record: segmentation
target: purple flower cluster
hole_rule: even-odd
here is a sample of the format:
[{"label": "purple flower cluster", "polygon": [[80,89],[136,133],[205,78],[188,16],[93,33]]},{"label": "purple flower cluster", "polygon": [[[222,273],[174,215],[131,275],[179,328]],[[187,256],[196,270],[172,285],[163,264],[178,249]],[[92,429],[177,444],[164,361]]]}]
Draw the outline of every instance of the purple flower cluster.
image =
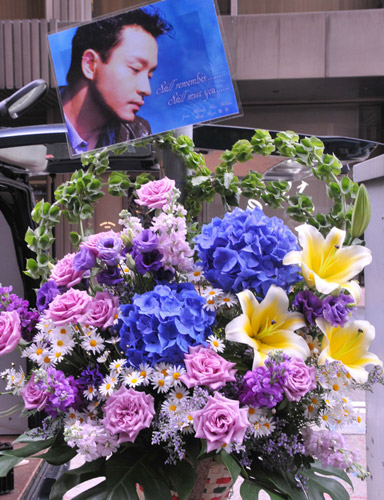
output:
[{"label": "purple flower cluster", "polygon": [[44,410],[50,417],[57,418],[59,410],[63,412],[69,408],[78,406],[79,402],[79,393],[76,381],[72,375],[66,376],[65,373],[52,367],[47,367],[47,378],[36,383],[36,388],[42,392],[48,395]]},{"label": "purple flower cluster", "polygon": [[39,318],[39,313],[36,311],[29,310],[29,302],[12,293],[13,287],[9,286],[10,287],[0,287],[0,311],[16,311],[20,318],[21,334],[24,340],[30,341],[35,333],[35,328]]},{"label": "purple flower cluster", "polygon": [[303,433],[304,443],[306,449],[305,454],[310,456],[314,456],[322,462],[322,466],[325,467],[330,466],[335,468],[344,469],[351,467],[353,462],[357,461],[357,457],[354,452],[347,453],[343,450],[345,447],[343,436],[337,432],[324,429],[325,430],[314,431],[308,427]]},{"label": "purple flower cluster", "polygon": [[315,368],[307,366],[301,359],[291,358],[283,354],[283,362],[270,359],[267,360],[264,365],[246,373],[244,377],[244,384],[240,391],[239,396],[240,401],[244,404],[259,407],[273,408],[283,399],[284,394],[289,401],[298,401],[310,391],[316,388],[315,375]]},{"label": "purple flower cluster", "polygon": [[315,324],[316,317],[324,317],[333,327],[342,326],[348,321],[350,314],[355,308],[350,306],[354,301],[352,296],[340,293],[338,296],[329,295],[323,299],[321,299],[310,290],[306,290],[298,293],[293,301],[293,305],[298,311],[302,313],[309,324]]},{"label": "purple flower cluster", "polygon": [[173,284],[167,285],[157,285],[152,291],[139,295],[134,296],[131,304],[120,305],[121,314],[116,328],[121,338],[120,346],[131,363],[137,366],[144,360],[152,365],[161,361],[173,363],[184,363],[184,355],[189,352],[189,346],[205,345],[207,337],[212,333],[211,326],[215,320],[215,312],[204,310],[205,299],[198,294],[192,284],[188,283]]},{"label": "purple flower cluster", "polygon": [[287,266],[283,264],[283,258],[288,252],[298,249],[296,237],[282,221],[276,217],[268,218],[260,209],[256,208],[252,211],[237,208],[232,212],[225,215],[223,219],[216,217],[207,225],[203,226],[201,234],[195,238],[197,253],[202,263],[205,276],[213,285],[221,288],[226,291],[238,292],[251,288],[259,295],[265,296],[272,283],[286,290],[300,279],[295,266]]}]

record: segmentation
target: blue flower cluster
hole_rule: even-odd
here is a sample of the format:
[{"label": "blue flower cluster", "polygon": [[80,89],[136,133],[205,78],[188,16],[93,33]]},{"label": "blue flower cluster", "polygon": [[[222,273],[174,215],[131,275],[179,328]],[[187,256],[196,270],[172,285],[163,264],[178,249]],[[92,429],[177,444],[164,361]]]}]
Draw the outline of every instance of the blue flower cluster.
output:
[{"label": "blue flower cluster", "polygon": [[251,211],[238,208],[232,212],[225,215],[223,219],[216,217],[208,225],[204,225],[201,233],[195,239],[197,253],[202,263],[205,276],[212,285],[219,287],[226,291],[239,292],[245,289],[253,289],[259,296],[265,296],[270,286],[274,284],[286,290],[299,279],[296,266],[284,266],[282,260],[288,252],[298,249],[296,237],[286,225],[279,219],[275,217],[269,218],[258,207]]},{"label": "blue flower cluster", "polygon": [[203,305],[207,302],[196,291],[191,283],[176,283],[172,284],[159,284],[153,290],[140,295],[136,294],[133,298],[132,303],[120,306],[121,312],[117,326],[118,331],[121,339],[120,346],[131,363],[136,366],[143,362],[147,362],[151,365],[162,361],[176,364],[184,362],[184,354],[189,352],[189,346],[200,345],[205,345],[207,337],[212,334],[211,326],[215,320],[215,312],[204,310]]}]

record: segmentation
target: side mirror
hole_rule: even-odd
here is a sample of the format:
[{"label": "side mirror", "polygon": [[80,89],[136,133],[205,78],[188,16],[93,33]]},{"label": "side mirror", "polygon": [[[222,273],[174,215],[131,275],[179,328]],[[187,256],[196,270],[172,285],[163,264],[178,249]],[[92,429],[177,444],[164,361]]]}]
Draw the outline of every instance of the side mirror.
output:
[{"label": "side mirror", "polygon": [[48,84],[43,80],[39,79],[31,82],[17,91],[9,97],[0,102],[0,116],[3,117],[7,116],[7,115],[13,119],[16,119],[45,95],[48,89]]}]

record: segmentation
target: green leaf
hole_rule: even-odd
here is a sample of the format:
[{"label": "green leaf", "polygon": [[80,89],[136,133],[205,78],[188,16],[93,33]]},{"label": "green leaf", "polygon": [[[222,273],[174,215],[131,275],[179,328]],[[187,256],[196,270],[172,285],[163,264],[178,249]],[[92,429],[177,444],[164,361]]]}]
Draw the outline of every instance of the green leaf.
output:
[{"label": "green leaf", "polygon": [[8,456],[2,455],[4,456],[0,456],[0,477],[5,477],[13,467],[22,461],[24,459],[21,457]]},{"label": "green leaf", "polygon": [[77,455],[77,451],[75,448],[71,448],[65,444],[59,444],[61,445],[51,447],[47,452],[38,456],[38,458],[42,458],[47,462],[52,465],[60,465],[64,464],[68,462]]},{"label": "green leaf", "polygon": [[78,247],[81,241],[81,237],[77,232],[73,231],[71,233],[70,231],[69,237],[71,242],[74,247]]},{"label": "green leaf", "polygon": [[45,254],[39,254],[37,257],[37,262],[40,267],[44,267],[48,265],[49,261],[49,257]]},{"label": "green leaf", "polygon": [[103,466],[105,461],[104,457],[91,462],[87,462],[82,466],[78,468],[70,470],[61,475],[55,482],[51,490],[50,496],[50,500],[61,500],[66,492],[81,483],[86,481],[103,475]]},{"label": "green leaf", "polygon": [[341,483],[337,480],[328,476],[334,476],[342,479],[352,486],[352,484],[346,473],[342,470],[330,468],[326,469],[313,465],[309,471],[305,471],[303,474],[308,480],[306,484],[308,488],[308,495],[311,500],[324,500],[324,494],[326,493],[334,500],[350,500],[350,495]]},{"label": "green leaf", "polygon": [[241,485],[240,492],[242,500],[254,500],[259,498],[259,493],[262,491],[266,492],[269,496],[271,500],[287,500],[286,495],[282,496],[279,494],[272,492],[264,487],[260,486],[253,482],[249,480],[245,479]]},{"label": "green leaf", "polygon": [[3,455],[25,458],[30,457],[43,450],[50,447],[54,440],[54,438],[50,438],[45,440],[33,441],[25,445],[24,447],[12,450],[2,450],[1,453]]},{"label": "green leaf", "polygon": [[191,492],[196,480],[196,475],[193,468],[187,461],[184,460],[179,462],[175,465],[170,465],[166,466],[164,470],[165,474],[169,477],[172,483],[172,489],[178,493],[180,500],[187,500],[190,493]]},{"label": "green leaf", "polygon": [[222,450],[219,456],[219,458],[224,465],[225,465],[229,472],[231,476],[233,484],[235,482],[239,476],[242,469],[240,465],[234,457],[226,452],[225,450]]}]

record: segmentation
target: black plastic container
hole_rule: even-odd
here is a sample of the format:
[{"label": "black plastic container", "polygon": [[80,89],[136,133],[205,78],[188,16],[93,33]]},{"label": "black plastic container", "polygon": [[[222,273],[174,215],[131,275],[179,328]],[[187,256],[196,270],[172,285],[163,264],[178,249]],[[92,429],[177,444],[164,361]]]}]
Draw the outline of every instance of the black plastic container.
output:
[{"label": "black plastic container", "polygon": [[[0,495],[6,494],[11,492],[14,488],[14,469],[12,468],[9,472],[6,477],[0,477]],[[0,451],[13,449],[13,447],[11,443],[7,442],[0,442]]]}]

